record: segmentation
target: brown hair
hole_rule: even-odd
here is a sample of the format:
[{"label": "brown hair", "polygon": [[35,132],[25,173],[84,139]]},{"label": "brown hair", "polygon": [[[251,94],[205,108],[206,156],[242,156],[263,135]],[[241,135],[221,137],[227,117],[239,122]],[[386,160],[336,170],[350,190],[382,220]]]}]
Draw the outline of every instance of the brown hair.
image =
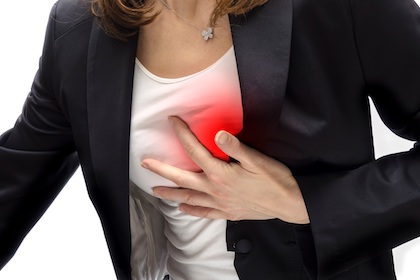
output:
[{"label": "brown hair", "polygon": [[[136,34],[141,25],[145,25],[151,22],[157,14],[150,13],[153,11],[156,0],[150,0],[145,2],[144,0],[92,0],[92,11],[94,15],[100,19],[102,28],[112,37],[122,40],[126,40]],[[265,4],[269,0],[238,0],[234,1],[230,0],[216,0],[217,4],[211,18],[211,23],[214,25],[221,16],[228,14],[232,14],[237,15],[245,13],[258,6]]]}]

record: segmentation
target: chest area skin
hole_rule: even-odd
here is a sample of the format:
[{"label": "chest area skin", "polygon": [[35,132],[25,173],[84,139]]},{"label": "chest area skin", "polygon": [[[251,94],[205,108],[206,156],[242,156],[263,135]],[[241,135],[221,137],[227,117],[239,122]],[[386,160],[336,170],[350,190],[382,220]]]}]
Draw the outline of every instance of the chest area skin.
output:
[{"label": "chest area skin", "polygon": [[159,77],[168,78],[177,78],[187,76],[198,72],[205,69],[214,63],[227,52],[233,43],[228,15],[221,17],[213,27],[213,37],[205,41],[201,34],[203,30],[207,29],[210,25],[211,9],[199,9],[193,14],[188,17],[181,17],[165,7],[161,7],[160,11],[152,23],[141,26],[138,38],[136,55],[139,61],[151,72]]}]

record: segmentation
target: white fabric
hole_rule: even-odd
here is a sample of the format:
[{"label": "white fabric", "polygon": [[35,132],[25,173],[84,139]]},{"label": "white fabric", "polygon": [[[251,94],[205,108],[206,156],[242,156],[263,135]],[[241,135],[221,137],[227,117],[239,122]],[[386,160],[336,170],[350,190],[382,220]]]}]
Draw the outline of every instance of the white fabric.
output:
[{"label": "white fabric", "polygon": [[[146,193],[151,194],[154,186],[178,187],[171,182],[141,167],[140,163],[142,159],[151,157],[184,169],[199,171],[199,167],[187,156],[168,121],[168,117],[175,115],[183,119],[201,142],[217,157],[227,160],[226,156],[214,145],[214,135],[222,129],[236,133],[240,131],[243,122],[241,95],[233,47],[215,63],[206,69],[195,74],[177,79],[168,79],[159,77],[151,73],[137,60],[134,78],[130,146],[130,179]],[[233,265],[234,253],[226,250],[226,220],[210,220],[193,217],[180,212],[177,204],[158,200],[157,207],[165,219],[164,233],[167,239],[167,268],[172,279],[239,279]],[[161,279],[160,273],[152,272],[149,262],[139,260],[147,255],[138,252],[142,238],[134,238],[132,260],[135,255],[139,270],[148,271],[148,276],[143,272],[137,273],[141,279]],[[132,217],[132,227],[143,226],[136,217]],[[142,213],[137,206],[137,215],[147,216],[139,220],[155,219]],[[160,262],[166,258],[153,256],[151,262]],[[153,264],[164,269],[161,264]],[[134,212],[135,203],[131,205]],[[134,228],[131,234],[136,234]],[[159,253],[165,255],[164,250]]]},{"label": "white fabric", "polygon": [[166,238],[164,234],[164,227],[165,221],[158,207],[158,199],[144,192],[130,181],[130,199],[129,203],[130,207],[131,239],[132,249],[131,256],[132,280],[161,280],[168,274],[166,266],[168,255],[167,253]]}]

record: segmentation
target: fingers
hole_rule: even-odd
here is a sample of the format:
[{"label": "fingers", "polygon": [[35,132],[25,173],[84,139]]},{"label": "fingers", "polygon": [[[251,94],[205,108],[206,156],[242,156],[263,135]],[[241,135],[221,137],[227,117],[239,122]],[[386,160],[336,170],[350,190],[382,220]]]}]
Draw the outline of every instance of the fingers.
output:
[{"label": "fingers", "polygon": [[[213,157],[211,153],[203,146],[191,131],[185,122],[177,117],[170,117],[169,119],[174,129],[186,152],[193,161],[205,172],[211,171],[218,167],[219,167],[226,163]],[[240,162],[243,167],[251,169],[259,164],[259,162],[263,162],[266,157],[261,153],[241,143],[236,137],[229,133],[222,130],[217,133],[215,137],[215,141],[218,147],[225,153],[236,160]]]},{"label": "fingers", "polygon": [[205,207],[196,206],[185,204],[181,204],[179,208],[179,210],[189,215],[190,215],[207,219],[217,219],[232,220],[234,219],[229,219],[227,213],[216,209]]},{"label": "fingers", "polygon": [[179,118],[173,116],[168,118],[172,125],[177,136],[184,148],[189,157],[199,166],[204,170],[209,166],[211,166],[216,160],[211,154],[198,140],[189,128],[187,124]]},{"label": "fingers", "polygon": [[182,205],[186,204],[191,206],[203,208],[210,208],[214,207],[214,202],[213,198],[205,193],[198,191],[190,189],[179,188],[163,187],[155,187],[153,190],[154,195],[160,198],[167,200],[173,201],[181,204]]},{"label": "fingers", "polygon": [[266,156],[259,152],[245,145],[239,141],[236,137],[231,134],[227,132],[222,130],[217,133],[215,137],[215,141],[219,148],[228,155],[241,163],[242,166],[246,168],[247,166],[250,167],[258,166],[258,163],[262,161]]},{"label": "fingers", "polygon": [[179,210],[185,213],[190,215],[207,219],[220,219],[234,221],[238,221],[246,219],[257,220],[263,220],[272,219],[276,217],[273,217],[258,213],[251,213],[247,211],[241,211],[237,213],[230,212],[212,208],[208,207],[195,206],[186,204],[182,204],[179,206]]},{"label": "fingers", "polygon": [[234,220],[238,219],[231,213],[215,208],[215,204],[213,198],[206,194],[186,189],[178,189],[163,187],[158,187],[154,189],[154,193],[161,195],[163,199],[166,199],[180,203],[179,204],[179,210],[187,214],[198,217],[209,219],[217,219]]},{"label": "fingers", "polygon": [[184,187],[195,188],[199,190],[201,189],[202,181],[203,181],[201,177],[206,176],[201,172],[196,172],[184,170],[162,162],[152,159],[146,159],[141,162],[141,166],[173,182],[180,187]]},{"label": "fingers", "polygon": [[155,196],[159,197],[159,198],[179,203],[179,210],[187,214],[198,217],[210,219],[222,219],[235,220],[240,216],[234,216],[234,213],[229,213],[229,211],[223,211],[212,196],[202,192],[189,189],[178,188],[162,187],[155,187],[153,190]]}]

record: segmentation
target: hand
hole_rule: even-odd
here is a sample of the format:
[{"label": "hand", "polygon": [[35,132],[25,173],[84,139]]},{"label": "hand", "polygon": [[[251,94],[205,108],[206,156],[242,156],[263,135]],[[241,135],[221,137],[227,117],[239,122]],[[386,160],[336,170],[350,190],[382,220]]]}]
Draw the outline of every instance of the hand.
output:
[{"label": "hand", "polygon": [[180,169],[153,159],[146,159],[142,161],[142,166],[180,186],[180,188],[160,187],[154,187],[155,196],[180,203],[180,210],[190,215],[212,219],[241,220],[259,220],[277,218],[287,222],[304,224],[309,223],[309,219],[305,204],[299,187],[290,170],[283,164],[245,145],[232,135],[224,131],[219,131],[215,138],[216,143],[220,149],[239,162],[226,162],[213,157],[210,153],[197,139],[185,123],[177,117],[171,117],[170,120],[178,137],[187,153],[196,164],[201,168],[203,172],[194,172]]}]

